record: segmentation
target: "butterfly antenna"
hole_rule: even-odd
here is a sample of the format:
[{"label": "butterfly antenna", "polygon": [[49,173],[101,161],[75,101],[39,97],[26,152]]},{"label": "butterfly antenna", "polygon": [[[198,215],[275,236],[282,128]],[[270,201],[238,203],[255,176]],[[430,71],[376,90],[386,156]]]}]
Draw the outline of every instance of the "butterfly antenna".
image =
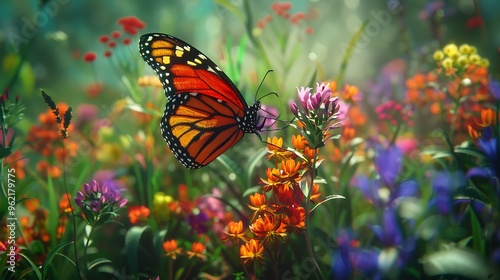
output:
[{"label": "butterfly antenna", "polygon": [[261,81],[255,94],[255,95],[254,99],[258,101],[259,101],[263,98],[271,94],[276,94],[274,95],[278,96],[278,94],[274,92],[273,93],[269,93],[258,99],[257,100],[257,95],[263,83],[267,76],[270,72],[273,72],[272,68],[271,70],[268,70]]}]

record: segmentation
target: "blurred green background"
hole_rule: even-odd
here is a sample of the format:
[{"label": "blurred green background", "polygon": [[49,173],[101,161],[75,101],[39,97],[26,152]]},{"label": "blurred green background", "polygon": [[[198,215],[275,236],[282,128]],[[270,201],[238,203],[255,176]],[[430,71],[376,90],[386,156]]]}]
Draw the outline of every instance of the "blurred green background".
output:
[{"label": "blurred green background", "polygon": [[[241,16],[243,1],[140,1],[54,0],[50,1],[1,1],[0,6],[0,31],[1,89],[9,87],[12,93],[19,95],[28,107],[28,117],[32,118],[46,109],[40,105],[39,89],[43,88],[52,93],[55,99],[75,104],[85,100],[85,87],[93,81],[91,69],[81,60],[81,55],[88,51],[95,51],[101,57],[104,50],[97,38],[101,35],[120,29],[116,22],[119,17],[135,15],[148,25],[141,33],[158,32],[175,35],[190,43],[218,62],[227,37],[238,43],[245,31],[245,19]],[[312,1],[292,1],[292,12],[315,10],[317,18],[309,23],[313,30],[313,34],[301,41],[304,57],[315,58],[324,74],[319,78],[332,79],[337,74],[345,46],[364,21],[378,21],[366,30],[368,40],[362,40],[357,44],[365,47],[358,48],[351,59],[345,76],[348,82],[361,85],[378,74],[379,70],[386,62],[399,57],[413,59],[414,63],[409,65],[410,73],[418,70],[420,60],[436,47],[452,40],[459,44],[463,42],[476,42],[479,53],[491,60],[491,73],[498,73],[498,47],[500,43],[500,35],[495,27],[500,25],[500,18],[496,16],[500,8],[500,2],[492,0],[476,1],[469,0],[447,1],[382,1],[339,0],[327,1],[316,0]],[[95,74],[100,82],[111,82],[111,91],[124,91],[120,84],[115,83],[118,77],[103,59],[96,61]],[[248,1],[254,22],[272,12],[270,8],[272,1]],[[467,21],[479,12],[487,28],[467,28]],[[224,2],[241,8],[234,12],[225,8]],[[391,12],[388,19],[380,20],[376,15],[387,14],[387,10]],[[443,7],[435,14],[430,14],[434,4]],[[130,46],[133,51],[137,51],[137,35]],[[303,63],[317,64],[306,58]],[[296,88],[298,84],[289,84],[291,89]],[[104,97],[100,102],[111,102]],[[277,70],[276,76],[285,75]]]}]

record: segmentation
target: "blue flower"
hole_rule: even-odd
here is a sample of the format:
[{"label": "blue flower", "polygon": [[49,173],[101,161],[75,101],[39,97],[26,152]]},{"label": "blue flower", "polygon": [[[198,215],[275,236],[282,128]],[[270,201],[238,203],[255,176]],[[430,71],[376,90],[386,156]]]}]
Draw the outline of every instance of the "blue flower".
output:
[{"label": "blue flower", "polygon": [[432,183],[433,197],[430,201],[430,205],[436,207],[438,211],[441,215],[448,215],[451,213],[453,201],[453,194],[459,187],[464,185],[465,181],[464,174],[461,172],[455,172],[451,173],[447,171],[442,171],[437,173]]},{"label": "blue flower", "polygon": [[375,162],[375,166],[382,180],[388,187],[392,189],[395,184],[397,177],[400,173],[402,169],[402,160],[403,156],[400,150],[397,146],[390,146],[389,148],[385,148],[381,146],[376,148]]},{"label": "blue flower", "polygon": [[494,77],[490,77],[489,86],[490,93],[493,95],[496,100],[500,100],[500,82],[496,79]]}]

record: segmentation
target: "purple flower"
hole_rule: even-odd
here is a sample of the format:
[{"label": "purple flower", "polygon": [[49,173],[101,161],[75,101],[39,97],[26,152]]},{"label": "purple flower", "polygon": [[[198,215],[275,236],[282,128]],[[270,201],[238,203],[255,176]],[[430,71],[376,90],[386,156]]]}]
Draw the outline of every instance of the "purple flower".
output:
[{"label": "purple flower", "polygon": [[307,110],[308,104],[308,102],[310,98],[310,92],[311,88],[307,87],[306,88],[302,87],[299,90],[297,87],[298,93],[298,97],[300,101],[303,108],[303,109]]},{"label": "purple flower", "polygon": [[462,186],[465,181],[462,174],[458,172],[452,174],[447,171],[440,171],[434,178],[432,185],[433,193],[433,197],[430,202],[430,205],[435,205],[438,211],[442,215],[447,215],[451,213],[452,207],[452,202],[453,194],[458,187]]},{"label": "purple flower", "polygon": [[377,179],[369,180],[365,175],[361,175],[354,179],[354,186],[358,188],[366,199],[367,199],[371,202],[377,207],[395,206],[399,204],[402,199],[409,197],[417,197],[419,194],[419,187],[416,181],[412,180],[406,180],[402,182],[395,184],[393,188],[388,188],[383,186],[382,181]]},{"label": "purple flower", "polygon": [[324,141],[337,137],[328,132],[331,130],[339,127],[339,122],[334,123],[333,121],[338,119],[339,102],[337,97],[331,97],[331,90],[329,84],[320,83],[322,84],[317,84],[316,91],[311,94],[311,88],[307,88],[301,87],[298,91],[298,96],[302,109],[293,101],[289,102],[290,110],[303,125],[302,131],[304,132],[303,135],[313,148],[318,148],[324,146]]},{"label": "purple flower", "polygon": [[490,179],[493,188],[496,192],[498,197],[500,198],[500,155],[497,149],[499,144],[497,139],[492,136],[494,131],[492,127],[488,127],[483,130],[483,135],[477,141],[478,146],[486,157],[486,164],[484,165],[471,168],[467,173],[467,178],[479,177],[487,179]]},{"label": "purple flower", "polygon": [[378,226],[372,226],[372,229],[380,240],[384,247],[390,247],[401,246],[403,238],[398,222],[396,213],[394,208],[389,207],[384,210],[383,217],[382,227]]},{"label": "purple flower", "polygon": [[201,196],[197,203],[198,210],[199,209],[210,217],[215,217],[220,220],[223,219],[226,212],[224,203],[217,197],[222,197],[222,194],[220,190],[214,188],[211,195]]},{"label": "purple flower", "polygon": [[278,111],[276,107],[271,106],[263,104],[261,106],[261,110],[258,111],[258,118],[259,120],[263,119],[265,121],[259,121],[259,127],[262,126],[262,128],[267,128],[265,129],[273,128],[277,128],[276,124],[278,117],[279,112]]},{"label": "purple flower", "polygon": [[98,213],[100,209],[100,203],[97,201],[92,201],[90,204],[90,208],[93,212]]},{"label": "purple flower", "polygon": [[[314,112],[317,114],[320,109],[324,111],[325,114],[331,114],[335,108],[337,104],[336,102],[337,98],[332,98],[329,84],[320,83],[322,84],[317,84],[316,91],[315,93],[311,94],[311,88],[305,87],[297,88],[298,92],[298,98],[300,102],[303,109],[307,112]],[[294,102],[290,102],[290,108],[293,114],[297,116],[298,110],[297,106]],[[305,113],[303,115],[309,115],[311,114]]]},{"label": "purple flower", "polygon": [[382,180],[389,188],[393,189],[398,175],[400,174],[402,167],[402,154],[400,150],[397,146],[391,146],[388,148],[384,148],[379,146],[376,150],[375,161],[375,166]]},{"label": "purple flower", "polygon": [[496,100],[500,100],[500,82],[496,79],[494,77],[490,76],[489,87],[490,93],[493,95]]},{"label": "purple flower", "polygon": [[122,198],[121,189],[111,182],[107,183],[103,183],[101,186],[95,179],[90,184],[88,183],[84,184],[84,192],[78,191],[74,200],[78,207],[80,207],[85,213],[85,218],[90,225],[97,221],[102,213],[111,212],[115,212],[127,203],[126,199]]},{"label": "purple flower", "polygon": [[194,214],[190,214],[187,218],[188,222],[191,226],[191,230],[197,232],[198,234],[202,234],[207,233],[209,229],[207,225],[206,224],[209,220],[208,216],[204,212],[200,212],[200,213],[196,215]]}]

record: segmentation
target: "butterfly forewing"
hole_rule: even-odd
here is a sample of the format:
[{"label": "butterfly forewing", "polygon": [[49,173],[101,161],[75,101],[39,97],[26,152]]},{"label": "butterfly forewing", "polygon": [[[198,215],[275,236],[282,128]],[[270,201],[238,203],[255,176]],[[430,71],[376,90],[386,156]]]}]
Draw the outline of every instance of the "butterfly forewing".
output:
[{"label": "butterfly forewing", "polygon": [[259,102],[249,107],[236,87],[217,65],[195,48],[177,38],[164,34],[146,34],[141,37],[139,45],[140,52],[144,59],[157,73],[163,86],[168,101],[161,122],[161,130],[165,140],[176,157],[186,168],[198,168],[206,165],[237,143],[245,133],[255,132],[256,114],[260,107]]}]

